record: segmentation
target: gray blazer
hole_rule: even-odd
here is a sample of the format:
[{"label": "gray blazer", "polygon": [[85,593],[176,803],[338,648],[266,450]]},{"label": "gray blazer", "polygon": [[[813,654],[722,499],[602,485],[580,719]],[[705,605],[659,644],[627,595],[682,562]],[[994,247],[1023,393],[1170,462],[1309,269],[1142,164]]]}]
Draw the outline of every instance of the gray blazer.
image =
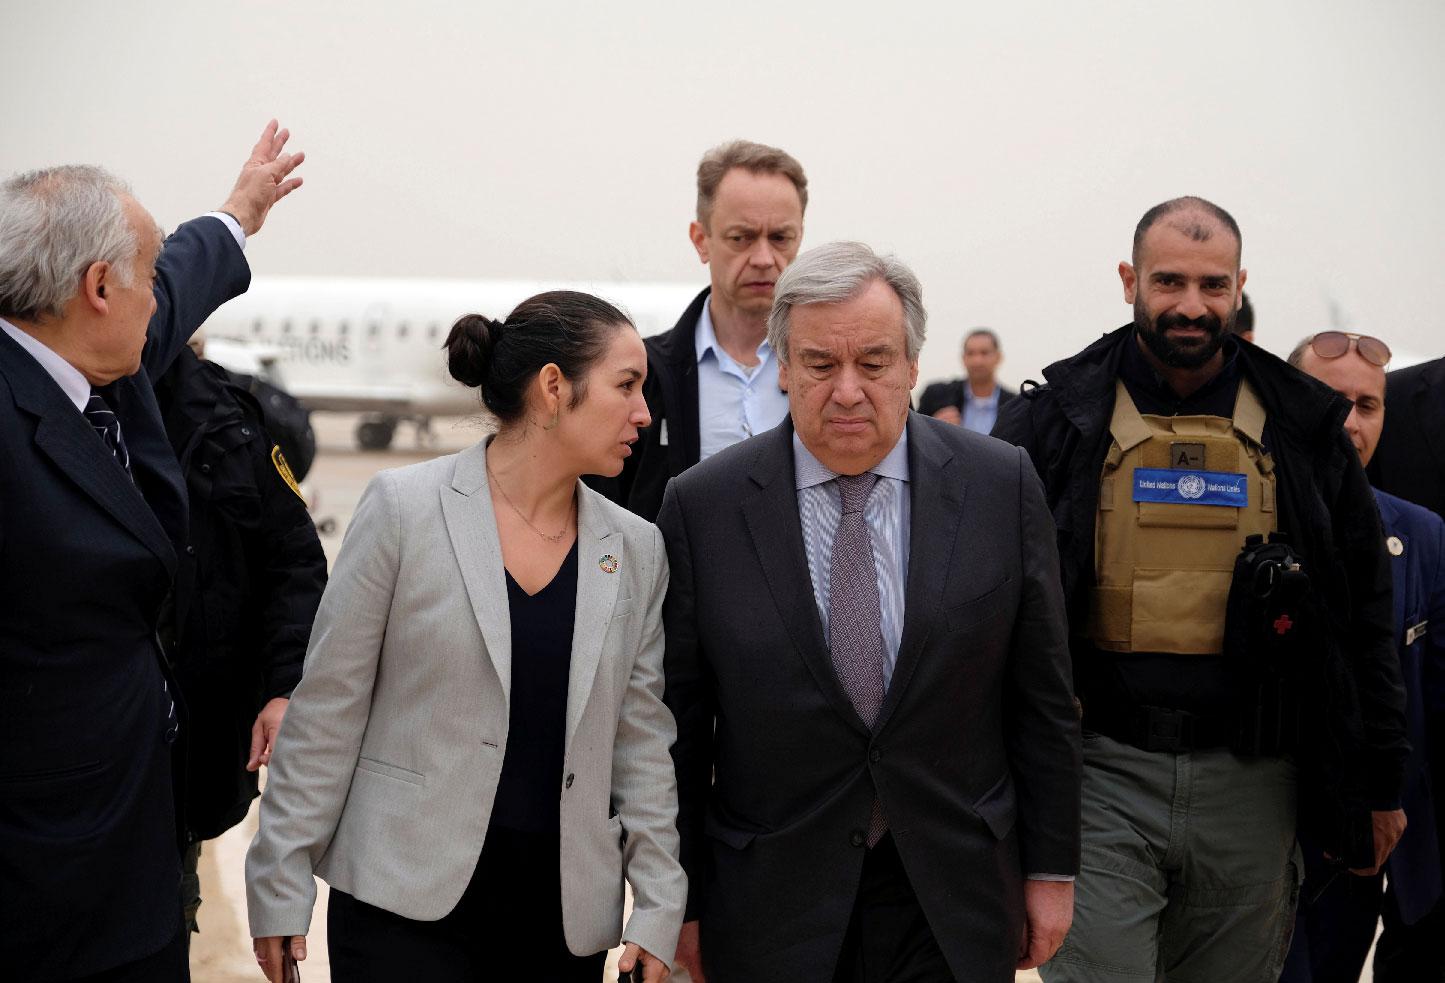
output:
[{"label": "gray blazer", "polygon": [[[411,919],[438,920],[455,906],[472,876],[485,838],[508,739],[511,638],[502,556],[487,481],[484,441],[456,455],[377,474],[360,500],[317,615],[303,674],[281,728],[261,805],[260,828],[246,858],[250,931],[255,937],[306,934],[315,898],[314,874],[359,899]],[[578,587],[568,697],[564,775],[559,775],[563,924],[568,947],[584,955],[631,941],[671,964],[683,914],[687,882],[678,859],[675,774],[669,751],[676,725],[663,703],[661,607],[668,577],[664,546],[656,528],[578,483]],[[623,877],[634,889],[634,911],[623,929]]]}]

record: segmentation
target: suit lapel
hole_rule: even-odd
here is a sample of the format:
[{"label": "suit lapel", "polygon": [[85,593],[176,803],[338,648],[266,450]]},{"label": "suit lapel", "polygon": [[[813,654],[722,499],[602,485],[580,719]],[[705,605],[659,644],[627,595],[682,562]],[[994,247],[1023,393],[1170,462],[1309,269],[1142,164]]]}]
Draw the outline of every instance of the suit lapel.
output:
[{"label": "suit lapel", "polygon": [[172,573],[177,560],[173,544],[149,505],[89,424],[42,367],[9,338],[0,334],[7,357],[0,361],[9,380],[18,407],[37,418],[34,439],[37,449],[51,460],[74,483],[161,560]]},{"label": "suit lapel", "polygon": [[[566,746],[570,747],[593,687],[605,642],[615,610],[622,578],[619,574],[629,561],[621,533],[610,528],[600,495],[578,483],[577,593],[573,629],[567,705]],[[644,605],[646,598],[634,598],[631,603]]]},{"label": "suit lapel", "polygon": [[892,678],[875,730],[882,730],[900,701],[921,658],[923,647],[940,612],[942,594],[948,578],[962,513],[967,484],[959,461],[923,418],[911,413],[908,435],[910,510],[909,552],[903,632]]},{"label": "suit lapel", "polygon": [[805,553],[794,478],[791,423],[786,421],[763,438],[749,476],[759,490],[742,503],[742,511],[773,600],[794,645],[837,712],[859,729],[867,730],[839,682],[823,633]]},{"label": "suit lapel", "polygon": [[511,630],[504,565],[485,469],[486,440],[462,452],[458,457],[451,484],[440,490],[443,515],[465,587],[489,657],[500,681],[504,697],[510,707],[511,659]]}]

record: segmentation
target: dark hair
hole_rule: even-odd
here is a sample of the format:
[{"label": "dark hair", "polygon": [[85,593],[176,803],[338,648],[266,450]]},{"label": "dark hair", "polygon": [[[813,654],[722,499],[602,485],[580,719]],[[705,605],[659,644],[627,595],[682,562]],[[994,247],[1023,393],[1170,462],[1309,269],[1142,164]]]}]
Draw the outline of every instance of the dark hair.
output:
[{"label": "dark hair", "polygon": [[1254,330],[1255,314],[1252,303],[1246,293],[1241,293],[1241,305],[1236,314],[1232,329],[1234,334],[1245,334]]},{"label": "dark hair", "polygon": [[[1138,265],[1141,245],[1145,235],[1159,220],[1171,214],[1183,211],[1195,211],[1204,213],[1224,226],[1233,236],[1238,244],[1237,259],[1242,253],[1242,236],[1237,222],[1226,210],[1208,200],[1195,196],[1182,196],[1156,205],[1146,211],[1137,224],[1133,239],[1132,258],[1134,266]],[[1183,231],[1194,240],[1202,242],[1212,237],[1214,230],[1204,224],[1196,222],[1185,227]]]},{"label": "dark hair", "polygon": [[985,337],[989,339],[994,347],[995,351],[1001,351],[1001,345],[999,337],[996,332],[991,329],[981,327],[970,330],[965,336],[961,346],[961,350],[966,349],[968,342],[976,337]]},{"label": "dark hair", "polygon": [[574,386],[570,406],[576,406],[585,395],[587,372],[606,350],[613,331],[621,325],[633,326],[628,316],[607,301],[582,292],[558,290],[541,293],[522,302],[501,322],[476,314],[463,315],[452,327],[445,343],[450,375],[467,387],[480,388],[483,405],[505,425],[517,422],[525,413],[525,390],[545,364],[554,363]]}]

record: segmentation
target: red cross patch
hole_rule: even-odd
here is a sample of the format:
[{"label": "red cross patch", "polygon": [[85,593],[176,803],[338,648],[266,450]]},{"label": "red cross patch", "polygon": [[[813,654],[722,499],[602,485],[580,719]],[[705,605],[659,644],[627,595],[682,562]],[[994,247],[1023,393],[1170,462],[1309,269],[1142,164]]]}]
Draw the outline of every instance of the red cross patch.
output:
[{"label": "red cross patch", "polygon": [[1283,636],[1293,627],[1293,623],[1288,614],[1284,613],[1272,623],[1277,635]]}]

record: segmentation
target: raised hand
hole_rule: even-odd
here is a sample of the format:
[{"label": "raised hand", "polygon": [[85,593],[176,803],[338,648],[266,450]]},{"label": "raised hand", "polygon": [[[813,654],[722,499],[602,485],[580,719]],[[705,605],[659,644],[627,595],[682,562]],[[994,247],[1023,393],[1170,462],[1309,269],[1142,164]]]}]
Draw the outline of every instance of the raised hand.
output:
[{"label": "raised hand", "polygon": [[247,236],[254,235],[262,226],[272,206],[303,184],[303,178],[289,176],[305,159],[304,152],[282,153],[290,135],[287,129],[278,129],[278,121],[274,119],[268,123],[243,166],[234,188],[220,209],[234,216]]}]

